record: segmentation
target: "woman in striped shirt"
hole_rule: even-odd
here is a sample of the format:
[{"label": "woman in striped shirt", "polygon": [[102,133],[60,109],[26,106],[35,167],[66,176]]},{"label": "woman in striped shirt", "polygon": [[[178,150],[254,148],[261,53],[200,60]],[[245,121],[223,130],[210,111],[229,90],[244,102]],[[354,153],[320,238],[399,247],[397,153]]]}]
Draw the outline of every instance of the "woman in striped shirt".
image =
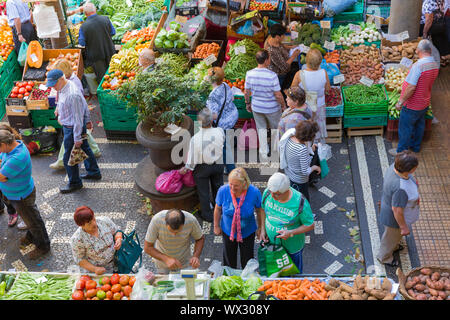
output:
[{"label": "woman in striped shirt", "polygon": [[285,160],[286,166],[284,170],[286,174],[289,178],[291,183],[291,187],[302,193],[310,201],[308,189],[310,174],[315,170],[319,175],[321,170],[319,166],[315,165],[311,166],[312,159],[317,146],[312,144],[316,134],[319,130],[318,124],[310,120],[305,120],[298,123],[295,128],[295,132],[291,129],[284,135],[280,141],[280,145],[283,144],[284,154],[280,154]]}]

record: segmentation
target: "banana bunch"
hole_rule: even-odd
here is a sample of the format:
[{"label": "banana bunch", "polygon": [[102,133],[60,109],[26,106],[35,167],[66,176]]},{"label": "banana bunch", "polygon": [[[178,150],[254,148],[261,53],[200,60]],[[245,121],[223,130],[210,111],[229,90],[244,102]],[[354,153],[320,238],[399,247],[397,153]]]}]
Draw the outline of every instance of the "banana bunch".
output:
[{"label": "banana bunch", "polygon": [[79,32],[82,23],[77,23],[79,24],[74,24],[70,25],[66,32],[67,36],[67,40],[70,44],[69,28],[70,30],[70,32],[75,43],[73,44],[76,45],[78,44]]},{"label": "banana bunch", "polygon": [[139,53],[133,49],[129,49],[127,50],[122,50],[112,56],[110,63],[109,70],[110,73],[117,71],[124,72],[128,72],[136,70],[138,66]]}]

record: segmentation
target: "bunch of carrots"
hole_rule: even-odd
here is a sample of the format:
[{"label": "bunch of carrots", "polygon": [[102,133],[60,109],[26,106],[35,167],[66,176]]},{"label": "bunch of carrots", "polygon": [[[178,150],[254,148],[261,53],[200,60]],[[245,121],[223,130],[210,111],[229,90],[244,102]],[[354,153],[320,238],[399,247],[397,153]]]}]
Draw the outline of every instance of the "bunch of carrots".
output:
[{"label": "bunch of carrots", "polygon": [[194,53],[193,58],[201,59],[205,59],[206,58],[212,54],[217,57],[219,53],[220,49],[220,45],[214,42],[210,42],[212,43],[205,43],[198,45]]},{"label": "bunch of carrots", "polygon": [[339,63],[340,58],[339,51],[337,50],[333,50],[335,51],[327,52],[324,56],[324,57],[327,63]]},{"label": "bunch of carrots", "polygon": [[291,279],[287,280],[267,280],[257,291],[265,291],[267,295],[272,295],[281,300],[328,300],[328,298],[332,292],[325,289],[326,283],[317,279],[312,280],[306,279]]},{"label": "bunch of carrots", "polygon": [[245,79],[236,79],[236,81],[234,82],[232,82],[226,79],[224,79],[225,84],[226,82],[230,87],[236,87],[243,91],[245,90]]},{"label": "bunch of carrots", "polygon": [[143,28],[139,30],[129,31],[126,32],[123,37],[121,41],[123,43],[125,43],[132,39],[136,38],[138,39],[143,38],[144,41],[149,41],[153,38],[155,33],[155,29],[150,26],[149,27]]}]

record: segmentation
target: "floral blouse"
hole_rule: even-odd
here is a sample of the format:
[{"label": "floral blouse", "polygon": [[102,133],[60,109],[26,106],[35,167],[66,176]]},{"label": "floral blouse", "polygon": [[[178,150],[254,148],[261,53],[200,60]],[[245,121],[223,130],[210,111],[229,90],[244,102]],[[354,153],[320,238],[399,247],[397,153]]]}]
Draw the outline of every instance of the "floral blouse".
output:
[{"label": "floral blouse", "polygon": [[433,19],[435,21],[438,19],[442,18],[444,10],[444,1],[442,0],[424,0],[422,5],[422,9],[421,24],[425,24],[425,14],[434,14]]},{"label": "floral blouse", "polygon": [[115,223],[110,219],[106,217],[97,217],[96,220],[98,228],[98,237],[88,234],[80,226],[72,236],[70,241],[74,259],[77,265],[83,260],[87,260],[94,265],[106,268],[107,272],[112,272],[114,265],[113,260],[115,252],[114,245],[114,235],[119,229]]},{"label": "floral blouse", "polygon": [[225,86],[226,88],[226,102],[221,116],[219,120],[218,127],[219,127],[225,130],[233,128],[236,123],[238,119],[238,111],[233,101],[234,96],[230,87],[226,83],[222,83],[221,85],[213,89],[208,98],[206,105],[212,112],[218,116],[223,105],[225,97]]},{"label": "floral blouse", "polygon": [[289,50],[287,49],[283,46],[275,47],[276,46],[267,45],[267,49],[269,53],[270,57],[270,64],[268,68],[270,70],[274,72],[278,75],[284,75],[288,73],[290,69],[290,64],[289,66],[286,62],[289,58]]},{"label": "floral blouse", "polygon": [[[296,128],[294,127],[301,121],[307,120],[303,114],[298,112],[294,112],[294,110],[290,109],[286,109],[281,116],[278,128],[280,139],[286,131],[292,128]],[[312,116],[312,112],[310,108],[306,107],[303,111],[309,115],[310,117]]]}]

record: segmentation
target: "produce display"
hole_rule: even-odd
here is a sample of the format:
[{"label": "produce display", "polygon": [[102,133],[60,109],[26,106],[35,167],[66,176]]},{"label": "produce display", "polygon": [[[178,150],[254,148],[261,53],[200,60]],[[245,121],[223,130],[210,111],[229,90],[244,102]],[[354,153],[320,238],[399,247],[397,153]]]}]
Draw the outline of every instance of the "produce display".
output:
[{"label": "produce display", "polygon": [[294,41],[295,43],[302,44],[309,46],[313,43],[317,43],[321,42],[322,34],[321,27],[317,24],[309,23],[309,22],[302,25],[298,24],[296,27],[296,31],[298,32],[298,36]]},{"label": "produce display", "polygon": [[4,0],[0,2],[0,14],[2,15],[6,15],[6,1]]},{"label": "produce display", "polygon": [[338,50],[332,50],[334,51],[327,52],[324,56],[324,58],[327,63],[334,63],[338,64],[340,60],[340,54]]},{"label": "produce display", "polygon": [[330,107],[334,107],[342,104],[341,90],[340,87],[331,87],[328,93],[328,94],[325,95],[326,106]]},{"label": "produce display", "polygon": [[376,104],[387,100],[384,90],[382,86],[368,86],[362,84],[358,84],[342,88],[344,93],[346,102],[360,105],[361,104]]},{"label": "produce display", "polygon": [[32,89],[31,94],[29,94],[29,100],[46,100],[50,94],[51,90],[51,88],[49,87],[45,90],[39,89],[39,85],[37,84],[33,85],[35,86],[29,85],[33,83],[32,81],[29,81],[27,87],[26,85],[27,92],[30,86]]},{"label": "produce display", "polygon": [[236,55],[236,48],[241,47],[245,47],[245,54],[251,55],[255,55],[261,49],[255,42],[251,40],[246,38],[247,39],[240,40],[231,45],[229,49],[228,56],[231,58]]},{"label": "produce display", "polygon": [[69,44],[70,42],[69,29],[72,36],[72,40],[74,41],[74,45],[78,45],[79,31],[81,27],[82,23],[76,23],[78,24],[74,24],[68,25],[67,32],[67,40]]},{"label": "produce display", "polygon": [[157,26],[157,22],[151,22],[149,26],[138,30],[128,31],[124,34],[121,41],[122,43],[126,43],[131,40],[136,39],[136,41],[142,40],[140,42],[144,41],[148,41],[152,40],[156,31]]},{"label": "produce display", "polygon": [[398,110],[396,109],[396,105],[400,97],[400,93],[397,91],[390,91],[389,93],[388,91],[389,104],[388,109],[389,117],[391,118],[398,119],[400,115],[400,110]]},{"label": "produce display", "polygon": [[407,68],[401,67],[396,68],[394,67],[389,67],[385,72],[385,83],[387,90],[400,92],[401,91],[401,87],[408,73],[409,72]]},{"label": "produce display", "polygon": [[422,268],[419,275],[413,277],[409,276],[405,284],[405,288],[407,291],[409,296],[417,300],[450,300],[450,274],[447,272],[441,272],[437,271],[433,272],[430,268]]},{"label": "produce display", "polygon": [[189,59],[182,54],[170,53],[163,53],[157,60],[157,68],[164,70],[173,75],[180,77],[184,75],[188,71]]},{"label": "produce display", "polygon": [[332,292],[331,290],[327,290],[327,283],[316,278],[315,280],[303,279],[275,280],[266,280],[262,286],[258,288],[258,291],[264,291],[268,295],[272,295],[281,300],[328,300],[328,298]]},{"label": "produce display", "polygon": [[352,85],[358,83],[363,75],[364,76],[378,82],[383,76],[384,71],[383,66],[378,48],[374,45],[369,46],[361,45],[362,46],[355,47],[341,51],[340,64],[341,73],[345,75],[345,80],[344,85]]},{"label": "produce display", "polygon": [[59,54],[57,58],[51,58],[49,59],[49,63],[46,68],[47,72],[48,71],[52,70],[58,60],[62,59],[66,59],[67,60],[71,63],[73,71],[74,72],[76,73],[78,69],[79,58],[79,54],[77,53],[72,53],[74,54],[68,53],[64,55],[63,53]]},{"label": "produce display", "polygon": [[9,55],[14,49],[12,30],[10,26],[8,24],[6,19],[1,19],[0,22],[0,55],[3,60],[6,61]]},{"label": "produce display", "polygon": [[205,43],[198,45],[192,57],[196,59],[203,59],[211,55],[218,57],[218,56],[220,49],[220,45],[214,42],[210,42],[212,43]]},{"label": "produce display", "polygon": [[121,275],[116,273],[111,275],[111,277],[105,276],[99,276],[97,281],[88,275],[82,275],[78,281],[76,282],[75,289],[71,294],[72,300],[129,300],[136,280],[135,276]]},{"label": "produce display", "polygon": [[1,273],[0,274],[0,300],[2,300],[6,293],[7,294],[8,293],[14,283],[15,279],[15,277],[16,276],[7,274]]},{"label": "produce display", "polygon": [[181,28],[181,24],[175,21],[171,21],[169,25],[169,30],[161,29],[155,39],[155,47],[159,48],[170,49],[179,49],[188,48],[190,45],[188,40],[188,36],[185,32],[180,32]]},{"label": "produce display", "polygon": [[254,276],[244,281],[240,276],[221,276],[214,279],[210,282],[210,299],[229,300],[247,300],[248,296],[259,289],[263,283],[259,277]]},{"label": "produce display", "polygon": [[352,286],[336,279],[331,279],[325,287],[330,293],[329,300],[394,300],[395,294],[391,294],[392,288],[392,284],[389,279],[385,278],[381,281],[381,279],[376,277],[365,276],[364,279],[361,275],[357,275]]},{"label": "produce display", "polygon": [[251,11],[255,10],[266,11],[273,11],[277,9],[277,1],[273,2],[275,3],[267,2],[261,2],[253,0],[251,0],[249,4],[249,10]]},{"label": "produce display", "polygon": [[16,82],[9,96],[9,98],[15,98],[22,99],[27,96],[29,96],[32,91],[35,84],[33,81],[18,81],[20,82]]},{"label": "produce display", "polygon": [[189,73],[189,77],[194,80],[195,83],[194,90],[197,90],[202,84],[206,82],[205,77],[207,76],[210,66],[203,61],[198,62],[193,68],[190,69]]},{"label": "produce display", "polygon": [[46,274],[39,274],[41,273],[33,274],[25,272],[17,276],[13,285],[4,297],[7,300],[69,300],[71,296],[73,286],[75,281],[73,277],[69,276],[57,276]]},{"label": "produce display", "polygon": [[366,42],[366,41],[370,43],[381,40],[381,35],[378,31],[375,24],[371,23],[365,23],[363,22],[358,25],[362,29],[359,31],[351,30],[349,25],[342,25],[337,28],[332,29],[331,34],[331,40],[335,42],[336,44],[346,48],[355,44],[362,44]]},{"label": "produce display", "polygon": [[417,61],[419,58],[416,52],[417,44],[418,46],[418,41],[414,41],[412,42],[405,42],[401,44],[390,46],[386,46],[382,45],[381,50],[382,57],[385,62],[400,62],[403,57],[413,60],[413,62]]},{"label": "produce display", "polygon": [[234,82],[232,82],[226,79],[224,79],[224,82],[228,84],[230,87],[234,87],[238,88],[243,92],[245,88],[245,79],[241,79],[237,78]]},{"label": "produce display", "polygon": [[[224,69],[225,76],[228,80],[232,80],[245,78],[246,72],[258,66],[255,55],[257,51],[261,49],[256,43],[248,39],[237,41],[237,42],[230,46],[230,49],[228,53],[230,59],[227,63]],[[236,54],[235,48],[242,46],[246,47],[245,48],[245,53]]]},{"label": "produce display", "polygon": [[112,72],[105,74],[104,78],[103,79],[102,88],[106,90],[113,90],[113,91],[117,89],[126,81],[133,81],[136,74],[134,71],[127,72],[123,71],[123,72],[117,70],[117,71]]},{"label": "produce display", "polygon": [[109,67],[109,73],[113,73],[117,71],[122,72],[127,72],[136,71],[138,67],[139,63],[139,53],[134,49],[124,49],[126,50],[121,50],[116,54],[112,56]]}]

